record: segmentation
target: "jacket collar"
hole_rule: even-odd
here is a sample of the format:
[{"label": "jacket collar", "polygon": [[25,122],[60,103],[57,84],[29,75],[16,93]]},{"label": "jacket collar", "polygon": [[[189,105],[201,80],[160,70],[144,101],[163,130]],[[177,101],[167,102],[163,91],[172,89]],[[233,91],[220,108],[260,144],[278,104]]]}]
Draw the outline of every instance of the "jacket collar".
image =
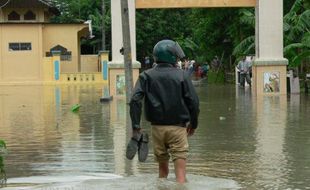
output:
[{"label": "jacket collar", "polygon": [[174,67],[172,64],[168,63],[158,63],[156,67]]}]

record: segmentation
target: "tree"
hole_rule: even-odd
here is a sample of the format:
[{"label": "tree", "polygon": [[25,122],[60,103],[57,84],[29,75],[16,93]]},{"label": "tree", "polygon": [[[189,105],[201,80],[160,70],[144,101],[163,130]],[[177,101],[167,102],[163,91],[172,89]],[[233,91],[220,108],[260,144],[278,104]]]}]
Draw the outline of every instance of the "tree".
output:
[{"label": "tree", "polygon": [[[79,1],[73,0],[55,0],[51,3],[58,8],[61,14],[52,18],[52,22],[57,23],[79,23],[83,22],[87,20],[92,20],[93,32],[95,37],[92,39],[82,40],[81,44],[82,46],[82,54],[92,53],[96,53],[103,48],[103,43],[106,45],[105,49],[110,49],[111,45],[111,41],[105,39],[111,39],[111,28],[110,5],[110,0],[77,0]],[[103,41],[106,40],[106,42]]]},{"label": "tree", "polygon": [[[310,26],[309,19],[310,21],[310,10],[306,7],[310,5],[308,5],[305,0],[296,0],[292,5],[290,10],[284,15],[284,22],[283,26],[284,34],[284,57],[289,60],[289,67],[296,67],[300,65],[304,59],[309,58],[310,54],[310,36],[309,32]],[[255,39],[254,35],[250,35],[242,40],[240,43],[235,46],[233,53],[235,55],[243,55],[250,54],[254,53],[255,45]],[[243,11],[243,16],[240,17],[242,22],[243,23],[248,25],[254,27],[253,21],[255,17],[254,13],[246,12]],[[293,3],[290,0],[289,3]]]},{"label": "tree", "polygon": [[254,9],[243,9],[239,10],[239,19],[242,27],[246,27],[250,29],[253,32],[249,33],[247,34],[249,35],[243,33],[242,38],[241,40],[235,39],[235,44],[234,49],[232,53],[234,56],[238,57],[246,55],[255,54],[255,37],[254,33],[255,27],[255,16]]},{"label": "tree", "polygon": [[102,0],[102,18],[101,20],[102,24],[101,29],[102,27],[102,50],[106,50],[106,41],[105,37],[106,39],[105,30],[105,21],[104,19],[106,14],[105,13],[106,11],[105,0]]},{"label": "tree", "polygon": [[309,24],[310,16],[310,10],[306,8],[307,4],[306,4],[305,0],[296,0],[288,13],[284,17],[284,45],[285,45],[284,49],[284,53],[285,57],[289,59],[289,67],[295,67],[300,66],[303,60],[310,57],[310,22]]}]

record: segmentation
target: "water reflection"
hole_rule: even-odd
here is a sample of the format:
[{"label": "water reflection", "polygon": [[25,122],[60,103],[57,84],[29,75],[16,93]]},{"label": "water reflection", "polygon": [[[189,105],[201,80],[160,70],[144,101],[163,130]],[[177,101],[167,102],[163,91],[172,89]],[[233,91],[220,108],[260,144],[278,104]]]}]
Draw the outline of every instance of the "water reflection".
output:
[{"label": "water reflection", "polygon": [[[111,189],[128,189],[128,183],[134,189],[140,189],[146,185],[152,185],[158,189],[162,187],[172,189],[177,186],[173,181],[173,167],[171,163],[171,180],[164,181],[158,183],[156,175],[157,171],[157,166],[154,162],[151,149],[148,160],[144,163],[139,163],[136,157],[132,162],[125,158],[125,151],[126,145],[131,135],[130,122],[128,115],[128,106],[123,98],[116,98],[108,103],[100,103],[100,97],[104,96],[106,87],[101,85],[65,85],[61,86],[0,86],[0,138],[6,140],[9,152],[5,160],[7,173],[9,178],[9,186],[17,186],[19,190],[25,183],[36,184],[45,177],[54,181],[60,189],[70,186],[79,189],[75,179],[84,180],[83,184],[90,187],[96,183]],[[199,127],[195,135],[190,138],[190,156],[188,162],[189,184],[185,187],[191,190],[196,189],[205,189],[207,185],[211,189],[220,189],[231,185],[229,189],[239,189],[239,185],[245,189],[310,189],[310,151],[309,147],[310,125],[310,105],[309,97],[302,95],[257,97],[252,96],[250,88],[241,89],[232,85],[202,85],[196,88],[201,101],[201,114],[199,120]],[[71,112],[71,106],[77,103],[82,104],[78,113]],[[143,119],[142,124],[146,131],[150,133],[150,124]],[[117,175],[116,181],[105,181],[107,175]],[[39,187],[51,187],[44,184]],[[27,176],[31,178],[17,178]]]},{"label": "water reflection", "polygon": [[287,159],[283,148],[285,141],[285,137],[287,117],[287,96],[265,96],[263,97],[256,97],[256,110],[257,114],[256,137],[257,144],[256,145],[256,152],[257,158],[255,161],[255,175],[258,180],[256,180],[259,186],[261,186],[266,189],[272,188],[274,189],[278,189],[286,186],[287,180],[285,176],[287,175]]}]

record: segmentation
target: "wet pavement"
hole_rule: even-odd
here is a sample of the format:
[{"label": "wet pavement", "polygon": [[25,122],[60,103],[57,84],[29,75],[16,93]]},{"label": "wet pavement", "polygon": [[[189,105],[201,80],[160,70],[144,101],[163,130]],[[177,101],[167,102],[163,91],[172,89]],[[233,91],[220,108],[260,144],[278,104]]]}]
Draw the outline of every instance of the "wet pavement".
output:
[{"label": "wet pavement", "polygon": [[[310,97],[303,94],[297,95],[256,97],[252,96],[249,88],[241,89],[232,85],[208,85],[204,84],[196,87],[200,100],[201,111],[199,121],[199,128],[194,136],[190,138],[190,153],[187,169],[189,176],[187,185],[180,187],[174,181],[172,162],[170,166],[172,174],[168,180],[158,180],[156,176],[157,170],[151,151],[148,160],[144,163],[139,163],[136,157],[133,161],[125,160],[125,148],[130,136],[130,119],[128,115],[128,107],[123,97],[116,97],[109,103],[100,103],[100,98],[104,93],[104,85],[38,86],[0,86],[0,138],[6,141],[9,150],[5,160],[8,182],[6,189],[136,189],[178,189],[201,190],[206,188],[211,189],[310,189]],[[78,113],[73,113],[70,109],[76,103],[82,104]],[[143,120],[143,125],[146,131],[150,131],[150,124]]]}]

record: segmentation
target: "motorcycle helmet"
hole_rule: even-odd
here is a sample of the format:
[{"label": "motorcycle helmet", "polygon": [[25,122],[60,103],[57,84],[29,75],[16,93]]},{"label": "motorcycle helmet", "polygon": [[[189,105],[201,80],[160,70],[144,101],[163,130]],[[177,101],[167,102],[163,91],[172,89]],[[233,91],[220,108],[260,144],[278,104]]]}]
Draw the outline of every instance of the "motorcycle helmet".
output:
[{"label": "motorcycle helmet", "polygon": [[185,57],[185,55],[182,49],[177,42],[176,42],[172,40],[161,40],[154,46],[153,53],[154,59],[157,64],[163,63],[176,64],[178,59],[181,59]]}]

